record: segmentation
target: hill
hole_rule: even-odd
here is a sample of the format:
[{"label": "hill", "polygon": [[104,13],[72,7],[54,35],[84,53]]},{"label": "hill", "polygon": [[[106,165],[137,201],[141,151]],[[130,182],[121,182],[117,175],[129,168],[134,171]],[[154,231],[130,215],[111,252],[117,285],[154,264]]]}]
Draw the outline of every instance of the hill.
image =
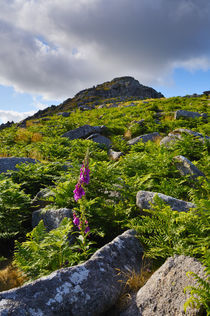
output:
[{"label": "hill", "polygon": [[[0,131],[0,202],[0,256],[14,259],[20,270],[31,280],[63,267],[68,267],[88,259],[90,254],[129,228],[134,228],[152,268],[159,266],[169,257],[175,254],[191,256],[208,266],[209,235],[209,132],[208,113],[210,100],[208,95],[166,98],[149,88],[142,87],[131,77],[116,78],[108,83],[80,92],[72,99],[38,117],[28,118],[24,125],[14,124]],[[67,235],[76,229],[80,233],[79,238],[72,249],[66,241]],[[44,218],[48,230],[57,227],[55,231],[46,232],[42,223],[37,226],[40,218]],[[27,158],[32,158],[28,164],[16,165],[20,161],[26,162]],[[68,216],[71,220],[61,223],[62,216]],[[13,246],[17,239],[15,257]],[[75,200],[75,189],[76,197],[83,195],[82,199]],[[77,178],[83,179],[81,188]],[[83,226],[78,228],[82,220]],[[146,100],[141,99],[151,96]]]}]

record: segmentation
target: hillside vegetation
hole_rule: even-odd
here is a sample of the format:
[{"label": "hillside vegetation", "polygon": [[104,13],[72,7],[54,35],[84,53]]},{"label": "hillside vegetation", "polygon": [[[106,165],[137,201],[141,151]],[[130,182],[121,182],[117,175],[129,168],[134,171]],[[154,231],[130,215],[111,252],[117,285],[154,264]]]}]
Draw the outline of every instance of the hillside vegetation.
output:
[{"label": "hillside vegetation", "polygon": [[[181,97],[141,100],[136,98],[123,101],[114,98],[97,100],[98,104],[86,111],[76,108],[66,110],[70,112],[68,117],[51,113],[47,116],[26,121],[26,128],[18,127],[18,124],[0,131],[0,157],[28,157],[37,159],[39,163],[19,166],[19,170],[0,175],[0,228],[1,256],[12,256],[13,243],[16,239],[16,263],[29,279],[37,278],[63,266],[69,266],[86,260],[91,252],[108,242],[128,228],[135,228],[145,249],[146,255],[152,259],[154,264],[159,265],[168,257],[174,254],[186,254],[197,258],[206,264],[209,269],[209,179],[209,142],[185,133],[182,138],[169,147],[160,145],[160,139],[179,127],[197,132],[205,136],[209,135],[209,125],[206,118],[174,119],[174,112],[181,109],[207,114],[210,101],[206,96],[194,97]],[[73,193],[87,149],[89,149],[90,182],[85,187],[85,198],[83,204],[86,219],[89,223],[90,231],[88,238],[72,248],[64,246],[68,232],[72,230],[74,225],[68,221],[62,223],[59,231],[52,233],[46,233],[41,223],[31,234],[31,216],[34,209],[32,201],[41,189],[47,188],[49,191],[47,208],[73,208],[78,215],[81,211],[81,205],[75,201]],[[157,198],[155,206],[143,216],[136,204],[136,195],[139,190],[158,192],[175,198],[194,203],[197,207],[187,212],[173,211]],[[110,159],[106,146],[84,139],[70,140],[62,135],[66,132],[86,124],[93,126],[107,126],[103,134],[112,141],[112,149],[124,153],[117,161]],[[195,178],[180,174],[173,159],[176,155],[181,155],[189,159],[206,176]],[[141,135],[147,134],[158,131],[160,135],[155,141],[139,142],[131,146],[126,141]],[[62,262],[58,257],[54,257],[59,248],[63,256]],[[51,265],[45,259],[50,256],[54,258]],[[26,233],[28,240],[25,244]],[[39,258],[39,267],[36,263]]]}]

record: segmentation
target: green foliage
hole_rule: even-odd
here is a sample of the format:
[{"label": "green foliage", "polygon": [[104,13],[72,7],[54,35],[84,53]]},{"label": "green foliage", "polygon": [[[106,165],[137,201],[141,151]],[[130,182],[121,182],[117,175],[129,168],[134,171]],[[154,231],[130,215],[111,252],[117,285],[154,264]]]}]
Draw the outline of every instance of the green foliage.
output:
[{"label": "green foliage", "polygon": [[76,265],[88,259],[89,254],[91,253],[90,244],[90,241],[85,250],[81,246],[82,241],[79,235],[77,243],[70,246],[68,236],[73,233],[73,224],[71,219],[64,218],[59,227],[49,232],[47,232],[42,220],[30,233],[26,234],[27,240],[22,243],[16,241],[16,247],[14,255],[14,263],[24,275],[26,275],[29,280],[34,280],[42,276],[47,275],[54,271],[63,267]]},{"label": "green foliage", "polygon": [[29,213],[30,199],[28,195],[24,193],[24,191],[20,189],[20,185],[13,183],[11,179],[0,179],[0,238],[5,239],[11,238],[18,234],[25,232],[24,223],[29,217]]},{"label": "green foliage", "polygon": [[188,272],[187,275],[194,278],[196,282],[196,286],[187,286],[184,290],[185,293],[188,292],[190,293],[190,297],[187,300],[184,305],[184,309],[186,313],[188,307],[199,309],[202,305],[205,309],[208,316],[210,315],[210,252],[207,252],[203,262],[205,266],[205,276],[206,277],[202,278],[195,273],[191,271]]},{"label": "green foliage", "polygon": [[146,256],[163,261],[168,257],[172,256],[175,254],[182,254],[202,258],[206,253],[209,248],[210,240],[210,229],[209,225],[210,215],[206,210],[200,209],[192,209],[186,213],[184,212],[172,211],[170,207],[165,205],[158,197],[155,198],[156,204],[154,204],[150,210],[144,210],[151,216],[144,216],[135,218],[130,221],[130,227],[134,228],[137,232],[138,237],[145,247],[146,252]]}]

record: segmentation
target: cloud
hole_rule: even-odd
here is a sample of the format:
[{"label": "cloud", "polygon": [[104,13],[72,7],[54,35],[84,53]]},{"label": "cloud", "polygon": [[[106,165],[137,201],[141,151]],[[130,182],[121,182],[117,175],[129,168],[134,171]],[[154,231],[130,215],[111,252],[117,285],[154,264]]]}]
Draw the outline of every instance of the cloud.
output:
[{"label": "cloud", "polygon": [[210,40],[209,36],[210,22],[210,4],[209,0],[109,0],[12,0],[8,1],[0,0],[1,7],[0,18],[0,84],[11,85],[18,91],[42,95],[46,99],[63,99],[71,96],[80,90],[115,77],[125,75],[132,75],[143,84],[152,85],[167,83],[175,67],[182,67],[189,70],[210,69]]},{"label": "cloud", "polygon": [[0,123],[6,123],[7,121],[11,121],[18,122],[29,116],[33,115],[36,111],[23,112],[9,111],[0,110]]}]

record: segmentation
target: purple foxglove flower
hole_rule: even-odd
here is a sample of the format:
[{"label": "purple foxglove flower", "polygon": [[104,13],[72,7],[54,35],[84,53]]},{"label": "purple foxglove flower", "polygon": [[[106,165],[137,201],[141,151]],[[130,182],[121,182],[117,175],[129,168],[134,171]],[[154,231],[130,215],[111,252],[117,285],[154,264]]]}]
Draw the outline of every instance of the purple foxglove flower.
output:
[{"label": "purple foxglove flower", "polygon": [[77,217],[75,217],[73,221],[73,222],[75,226],[79,226],[80,222],[80,219]]},{"label": "purple foxglove flower", "polygon": [[89,226],[88,225],[85,229],[85,234],[87,234],[90,230]]},{"label": "purple foxglove flower", "polygon": [[83,188],[80,183],[77,183],[76,187],[75,185],[75,190],[73,191],[74,195],[74,197],[75,201],[76,201],[81,198],[81,197],[85,195],[85,192]]},{"label": "purple foxglove flower", "polygon": [[83,164],[81,169],[80,170],[80,179],[81,183],[85,183],[88,184],[90,180],[90,176],[89,175],[90,171],[87,164],[87,166],[83,166],[85,165]]}]

